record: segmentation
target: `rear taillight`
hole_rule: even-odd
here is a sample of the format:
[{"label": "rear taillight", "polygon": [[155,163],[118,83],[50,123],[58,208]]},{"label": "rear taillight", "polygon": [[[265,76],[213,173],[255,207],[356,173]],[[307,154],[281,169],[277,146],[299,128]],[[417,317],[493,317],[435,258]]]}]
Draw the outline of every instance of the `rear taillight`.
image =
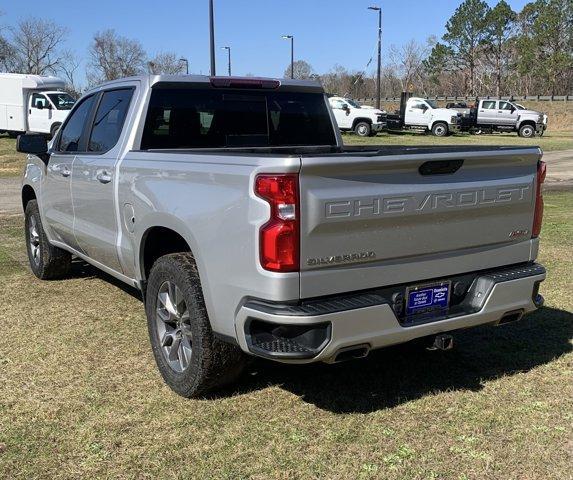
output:
[{"label": "rear taillight", "polygon": [[546,163],[543,161],[539,161],[537,171],[537,180],[536,197],[534,219],[532,230],[532,238],[538,237],[541,231],[542,225],[544,204],[543,199],[543,192],[542,188],[545,180],[546,174]]},{"label": "rear taillight", "polygon": [[271,211],[270,220],[260,229],[260,246],[259,244],[261,266],[267,270],[279,272],[293,272],[299,270],[299,201],[298,174],[264,174],[257,176],[255,183],[255,193],[269,203]]}]

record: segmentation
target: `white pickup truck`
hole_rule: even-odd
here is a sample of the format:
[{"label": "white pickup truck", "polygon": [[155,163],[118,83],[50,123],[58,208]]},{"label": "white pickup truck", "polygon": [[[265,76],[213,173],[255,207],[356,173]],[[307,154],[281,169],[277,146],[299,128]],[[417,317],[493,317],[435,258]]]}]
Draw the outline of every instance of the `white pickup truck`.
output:
[{"label": "white pickup truck", "polygon": [[341,131],[354,131],[355,134],[362,137],[374,136],[386,127],[386,112],[369,106],[363,106],[357,102],[349,98],[341,97],[330,97],[329,102],[334,114],[338,126]]},{"label": "white pickup truck", "polygon": [[404,92],[402,96],[399,113],[387,116],[387,124],[389,130],[402,130],[406,129],[417,130],[430,131],[433,135],[442,137],[459,131],[461,119],[461,114],[457,111],[453,109],[439,108],[435,101],[416,97],[409,97],[409,93]]},{"label": "white pickup truck", "polygon": [[[151,344],[160,373],[172,389],[185,397],[201,395],[238,377],[247,354],[287,363],[337,362],[366,356],[372,350],[428,336],[438,350],[452,345],[450,332],[479,325],[495,325],[515,320],[543,305],[539,287],[546,270],[536,262],[543,211],[542,185],[546,170],[538,147],[451,146],[447,147],[344,146],[322,87],[317,82],[273,79],[161,75],[120,79],[85,92],[49,146],[43,135],[19,135],[17,149],[28,154],[22,188],[28,255],[33,274],[45,280],[69,275],[73,255],[140,290],[144,296]],[[118,306],[118,323],[123,317],[122,306]]]}]

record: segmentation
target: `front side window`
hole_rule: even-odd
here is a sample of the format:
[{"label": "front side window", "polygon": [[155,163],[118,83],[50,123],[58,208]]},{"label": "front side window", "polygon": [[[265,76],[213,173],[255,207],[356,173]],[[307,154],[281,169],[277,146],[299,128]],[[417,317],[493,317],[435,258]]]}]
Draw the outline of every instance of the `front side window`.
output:
[{"label": "front side window", "polygon": [[58,110],[71,110],[75,102],[72,96],[66,93],[55,93],[53,94],[48,94],[48,96],[52,102]]},{"label": "front side window", "polygon": [[421,102],[414,102],[411,108],[416,109],[422,110],[426,107],[425,103]]},{"label": "front side window", "polygon": [[483,101],[482,106],[483,109],[492,109],[492,110],[496,109],[496,101]]},{"label": "front side window", "polygon": [[336,145],[336,140],[324,96],[320,93],[241,90],[230,90],[179,88],[166,87],[153,89],[147,114],[141,149],[172,149],[295,146]]},{"label": "front side window", "polygon": [[134,89],[120,89],[104,92],[96,113],[92,130],[88,144],[88,151],[97,152],[104,152],[108,151],[115,146],[120,136]]},{"label": "front side window", "polygon": [[64,152],[78,152],[80,139],[93,104],[95,98],[93,95],[83,100],[70,115],[61,132],[58,150]]},{"label": "front side window", "polygon": [[505,110],[509,111],[513,110],[513,106],[511,103],[503,101],[501,101],[499,105],[499,109],[501,110]]},{"label": "front side window", "polygon": [[437,109],[438,107],[436,101],[432,100],[426,100],[426,103],[433,109]]},{"label": "front side window", "polygon": [[352,106],[354,108],[360,109],[361,107],[361,105],[357,102],[351,99],[346,99],[346,102]]},{"label": "front side window", "polygon": [[345,103],[341,100],[335,100],[331,101],[332,108],[337,109],[342,109],[344,104]]},{"label": "front side window", "polygon": [[35,93],[32,96],[32,107],[34,108],[41,109],[48,108],[49,106],[49,102],[47,98],[44,95]]}]

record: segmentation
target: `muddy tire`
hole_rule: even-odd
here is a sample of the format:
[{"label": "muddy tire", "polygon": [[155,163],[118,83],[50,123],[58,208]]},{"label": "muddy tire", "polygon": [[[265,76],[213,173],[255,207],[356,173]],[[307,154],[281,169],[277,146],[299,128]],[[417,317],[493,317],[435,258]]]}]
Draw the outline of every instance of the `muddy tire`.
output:
[{"label": "muddy tire", "polygon": [[242,372],[246,362],[246,355],[236,346],[222,341],[215,337],[212,331],[204,301],[198,272],[193,256],[189,253],[177,253],[163,256],[156,261],[151,270],[147,287],[146,302],[146,311],[150,341],[158,368],[164,380],[171,389],[183,397],[201,397],[211,391],[236,381]]},{"label": "muddy tire", "polygon": [[28,257],[31,269],[35,276],[43,280],[50,280],[62,278],[69,274],[71,263],[71,255],[70,253],[50,244],[44,231],[38,207],[37,200],[31,200],[26,204],[25,215],[25,227],[26,241]]}]

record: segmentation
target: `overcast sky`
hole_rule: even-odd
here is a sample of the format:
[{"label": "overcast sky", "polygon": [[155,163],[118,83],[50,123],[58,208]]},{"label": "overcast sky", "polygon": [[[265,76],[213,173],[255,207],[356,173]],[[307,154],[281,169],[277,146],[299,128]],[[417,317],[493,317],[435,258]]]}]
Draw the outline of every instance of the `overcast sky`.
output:
[{"label": "overcast sky", "polygon": [[[350,69],[363,70],[375,50],[377,21],[376,13],[366,8],[377,3],[363,0],[215,0],[218,74],[226,73],[226,53],[219,47],[230,44],[233,57],[233,74],[241,75],[249,73],[262,76],[281,76],[290,61],[290,44],[281,38],[282,33],[295,35],[295,57],[309,62],[317,73],[324,73],[338,63]],[[177,1],[173,0],[89,0],[53,0],[49,3],[44,0],[0,0],[1,23],[10,25],[25,17],[33,15],[52,20],[69,28],[68,46],[80,58],[85,58],[93,33],[111,27],[120,34],[140,41],[150,56],[161,51],[173,51],[190,60],[190,70],[194,73],[208,73],[209,64],[208,49],[208,0]],[[391,44],[400,45],[414,39],[423,42],[431,35],[442,37],[445,23],[461,2],[453,0],[378,0],[383,9],[383,50],[385,54]],[[528,0],[508,0],[509,4],[516,10],[520,10]],[[83,77],[84,64],[79,73]],[[374,62],[368,70],[374,71]],[[492,6],[497,2],[490,0]]]}]

